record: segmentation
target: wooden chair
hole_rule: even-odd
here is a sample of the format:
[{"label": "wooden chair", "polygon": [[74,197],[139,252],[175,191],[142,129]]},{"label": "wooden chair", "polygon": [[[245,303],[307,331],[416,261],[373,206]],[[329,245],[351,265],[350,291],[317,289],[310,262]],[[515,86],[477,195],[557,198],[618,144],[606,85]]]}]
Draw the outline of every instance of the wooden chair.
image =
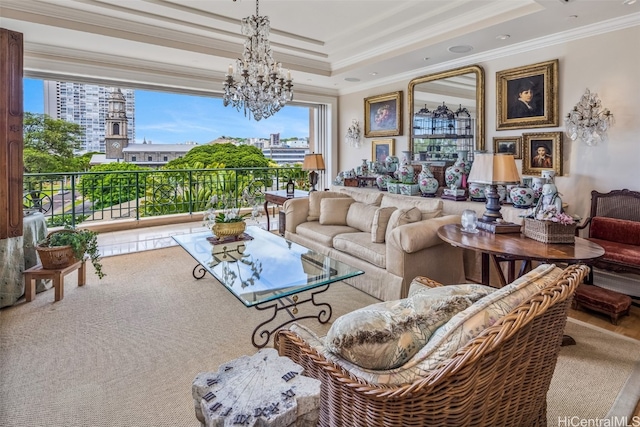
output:
[{"label": "wooden chair", "polygon": [[[591,208],[590,215],[583,224],[576,229],[576,234],[589,227],[586,238],[590,239],[604,247],[605,251],[604,257],[596,261],[593,265],[598,268],[618,272],[627,272],[640,274],[640,245],[635,246],[626,244],[619,244],[617,236],[627,236],[638,233],[634,230],[625,230],[624,228],[630,226],[640,226],[640,192],[624,189],[622,190],[614,190],[607,193],[602,193],[595,191],[591,191]],[[619,221],[607,222],[607,232],[594,234],[592,224],[601,218],[611,218]],[[632,253],[637,252],[637,256],[624,258],[619,257],[621,252]],[[588,282],[593,283],[591,272]]]},{"label": "wooden chair", "polygon": [[575,289],[587,274],[588,266],[572,265],[565,269],[557,280],[529,298],[442,363],[428,375],[411,383],[398,386],[384,386],[368,383],[328,360],[311,347],[297,334],[288,330],[278,331],[274,343],[281,355],[287,356],[305,368],[305,375],[321,380],[321,409],[319,426],[342,426],[546,426],[546,396],[554,370],[561,344],[569,305]]}]

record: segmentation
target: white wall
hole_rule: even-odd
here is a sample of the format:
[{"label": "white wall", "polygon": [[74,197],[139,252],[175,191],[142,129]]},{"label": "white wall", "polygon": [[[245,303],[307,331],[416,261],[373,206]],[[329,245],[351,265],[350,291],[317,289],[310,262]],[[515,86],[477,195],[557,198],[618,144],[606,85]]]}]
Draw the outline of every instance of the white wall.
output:
[{"label": "white wall", "polygon": [[[616,123],[608,132],[609,140],[596,146],[588,146],[580,141],[572,141],[563,134],[563,176],[556,178],[556,183],[564,201],[569,204],[569,212],[588,217],[590,202],[590,191],[595,190],[602,192],[625,188],[640,191],[640,127],[640,57],[640,26],[629,28],[554,45],[479,63],[485,70],[486,87],[485,92],[486,110],[485,137],[487,150],[492,150],[494,136],[519,136],[523,133],[564,131],[564,117],[580,99],[586,88],[598,93],[604,107],[609,108],[614,115]],[[495,74],[499,71],[549,60],[559,58],[558,91],[560,126],[551,128],[517,129],[496,131],[496,89]],[[357,167],[363,158],[371,158],[371,138],[364,139],[364,145],[357,149],[348,146],[344,141],[344,135],[353,118],[359,119],[364,129],[364,97],[403,90],[403,135],[395,137],[396,155],[409,148],[409,112],[407,104],[409,80],[339,97],[339,137],[338,150],[339,156],[338,171]],[[517,164],[521,169],[521,161],[517,159]]]}]

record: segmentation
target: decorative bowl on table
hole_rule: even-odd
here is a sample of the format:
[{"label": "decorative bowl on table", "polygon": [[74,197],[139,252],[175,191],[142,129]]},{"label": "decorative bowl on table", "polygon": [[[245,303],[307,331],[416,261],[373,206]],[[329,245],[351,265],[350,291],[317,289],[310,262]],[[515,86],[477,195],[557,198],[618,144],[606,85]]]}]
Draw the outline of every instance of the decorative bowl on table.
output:
[{"label": "decorative bowl on table", "polygon": [[215,223],[212,227],[212,232],[220,239],[227,237],[234,236],[238,236],[244,232],[246,228],[246,223],[243,221],[238,221],[236,222],[225,222]]}]

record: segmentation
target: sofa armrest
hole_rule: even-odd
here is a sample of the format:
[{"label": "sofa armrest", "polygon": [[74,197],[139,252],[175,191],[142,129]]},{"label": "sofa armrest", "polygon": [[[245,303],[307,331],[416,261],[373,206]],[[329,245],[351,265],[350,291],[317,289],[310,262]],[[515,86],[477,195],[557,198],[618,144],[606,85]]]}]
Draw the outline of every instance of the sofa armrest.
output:
[{"label": "sofa armrest", "polygon": [[306,198],[295,198],[287,200],[283,205],[283,209],[286,217],[285,224],[287,232],[294,233],[298,225],[307,221],[309,210],[309,199],[305,197]]},{"label": "sofa armrest", "polygon": [[444,243],[437,235],[437,230],[444,225],[453,224],[459,224],[461,217],[458,215],[446,215],[448,216],[439,217],[420,221],[400,226],[390,232],[388,245],[392,245],[406,253],[412,253]]}]

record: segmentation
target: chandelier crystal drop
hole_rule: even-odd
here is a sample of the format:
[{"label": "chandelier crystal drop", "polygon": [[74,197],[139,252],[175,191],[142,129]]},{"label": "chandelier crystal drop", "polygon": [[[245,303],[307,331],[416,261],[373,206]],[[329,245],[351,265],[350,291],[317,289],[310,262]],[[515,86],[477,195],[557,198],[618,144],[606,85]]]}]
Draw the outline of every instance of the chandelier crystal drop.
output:
[{"label": "chandelier crystal drop", "polygon": [[249,118],[253,117],[256,121],[272,116],[293,98],[293,87],[291,75],[289,71],[285,74],[280,63],[274,61],[269,41],[270,25],[268,16],[259,16],[258,5],[258,0],[256,0],[256,15],[242,19],[242,34],[248,37],[244,44],[243,57],[237,60],[235,69],[230,64],[223,87],[224,91],[223,100],[224,106],[233,105],[239,112],[242,108],[246,117],[249,112]]},{"label": "chandelier crystal drop", "polygon": [[566,134],[572,140],[581,139],[589,146],[595,145],[599,142],[606,142],[607,138],[607,131],[614,123],[614,118],[612,113],[606,108],[602,108],[601,100],[596,93],[591,93],[587,88],[579,103],[575,105],[573,109],[565,118]]}]

